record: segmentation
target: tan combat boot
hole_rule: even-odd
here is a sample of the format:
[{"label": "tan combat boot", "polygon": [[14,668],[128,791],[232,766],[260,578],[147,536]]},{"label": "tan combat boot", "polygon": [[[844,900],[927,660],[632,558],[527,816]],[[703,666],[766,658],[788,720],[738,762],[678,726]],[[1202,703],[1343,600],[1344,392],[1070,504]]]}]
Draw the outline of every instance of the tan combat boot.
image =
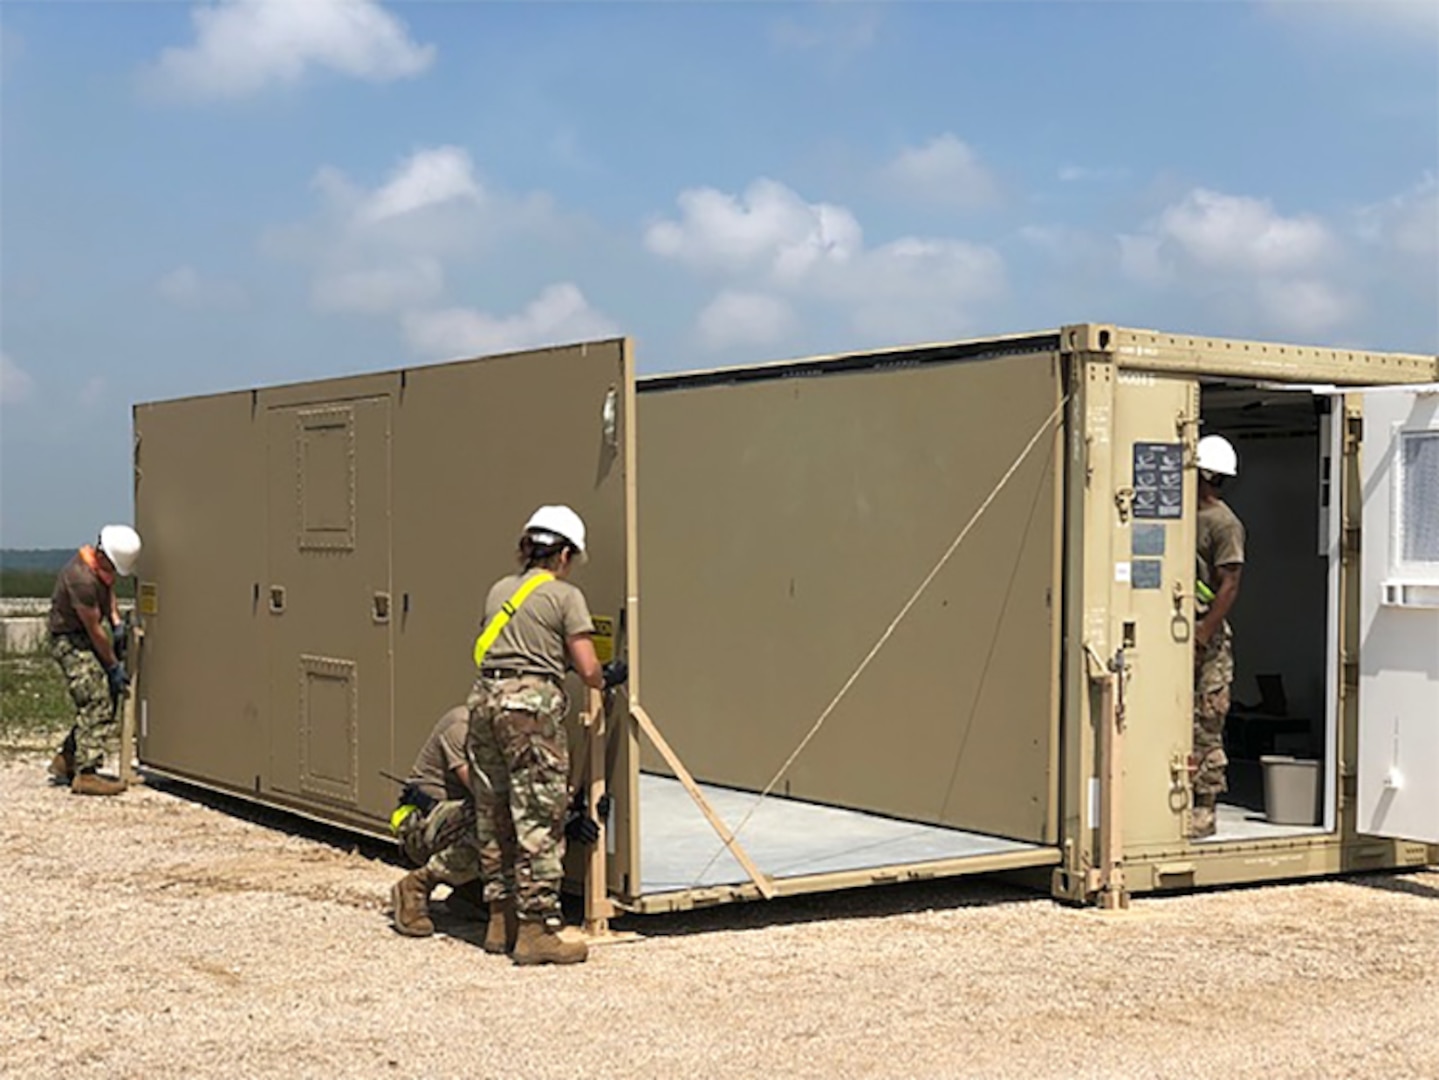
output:
[{"label": "tan combat boot", "polygon": [[432,935],[435,929],[428,910],[429,894],[438,882],[427,869],[422,868],[408,874],[392,887],[392,897],[395,929],[400,933],[407,936],[420,937]]},{"label": "tan combat boot", "polygon": [[485,952],[493,954],[503,954],[513,951],[516,946],[519,927],[513,898],[489,902],[489,919],[485,938],[482,947]]},{"label": "tan combat boot", "polygon": [[1216,812],[1215,808],[1216,796],[1197,795],[1191,813],[1189,838],[1195,840],[1202,839],[1215,835],[1217,828]]},{"label": "tan combat boot", "polygon": [[100,776],[94,770],[75,773],[70,785],[71,793],[94,796],[116,796],[127,790],[127,784],[123,781]]},{"label": "tan combat boot", "polygon": [[588,957],[588,947],[585,941],[567,941],[559,936],[557,930],[540,921],[525,920],[520,922],[517,941],[513,953],[513,960],[516,965],[563,964],[583,963]]},{"label": "tan combat boot", "polygon": [[75,774],[73,756],[68,756],[63,751],[55,753],[49,765],[49,773],[54,783],[68,785],[73,782]]},{"label": "tan combat boot", "polygon": [[53,783],[69,786],[73,781],[75,774],[75,743],[73,730],[65,739],[60,749],[53,757],[49,766],[49,772]]}]

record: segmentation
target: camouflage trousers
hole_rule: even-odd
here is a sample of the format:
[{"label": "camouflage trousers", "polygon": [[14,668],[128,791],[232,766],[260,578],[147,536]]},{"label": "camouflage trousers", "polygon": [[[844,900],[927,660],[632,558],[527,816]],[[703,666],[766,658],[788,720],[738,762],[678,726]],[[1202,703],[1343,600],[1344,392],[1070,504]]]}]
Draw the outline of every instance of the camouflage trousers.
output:
[{"label": "camouflage trousers", "polygon": [[118,699],[112,697],[108,679],[86,636],[81,635],[56,635],[51,637],[51,654],[61,668],[76,712],[73,726],[66,742],[73,740],[76,771],[102,766],[107,742],[118,738]]},{"label": "camouflage trousers", "polygon": [[559,919],[564,850],[563,820],[566,807],[569,759],[564,721],[569,706],[563,687],[536,676],[502,680],[478,679],[469,697],[470,721],[467,745],[475,800],[480,873],[487,902],[513,897],[519,917],[525,920]]},{"label": "camouflage trousers", "polygon": [[428,813],[416,810],[408,815],[401,824],[396,839],[402,853],[412,866],[425,868],[438,880],[456,888],[479,878],[479,862],[473,803],[469,798],[439,801]]},{"label": "camouflage trousers", "polygon": [[1210,799],[1228,790],[1226,773],[1228,762],[1223,743],[1224,726],[1230,707],[1230,692],[1234,671],[1231,637],[1226,630],[1220,630],[1207,645],[1195,650],[1195,672],[1192,768],[1192,789],[1197,799]]}]

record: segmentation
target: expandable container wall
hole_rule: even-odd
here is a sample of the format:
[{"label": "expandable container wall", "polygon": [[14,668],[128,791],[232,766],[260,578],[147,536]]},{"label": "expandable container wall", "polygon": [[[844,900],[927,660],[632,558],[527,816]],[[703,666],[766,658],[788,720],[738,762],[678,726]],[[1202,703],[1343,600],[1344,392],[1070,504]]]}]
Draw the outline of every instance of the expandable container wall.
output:
[{"label": "expandable container wall", "polygon": [[[1034,842],[1054,842],[1057,758],[1061,424],[1052,420],[1063,390],[1058,354],[1047,350],[939,363],[888,353],[884,367],[765,374],[743,379],[657,380],[640,384],[638,517],[645,704],[680,757],[700,780],[758,791],[771,779],[1037,432],[1044,434],[776,789],[778,794]],[[643,767],[666,771],[652,754]]]},{"label": "expandable container wall", "polygon": [[[380,770],[403,776],[439,715],[465,700],[474,679],[472,648],[488,587],[516,565],[516,542],[526,517],[543,503],[569,503],[586,519],[590,558],[573,573],[596,614],[617,620],[626,602],[629,415],[634,390],[627,341],[617,340],[382,373],[137,406],[137,524],[146,542],[139,578],[156,603],[144,620],[140,757],[149,767],[382,834],[398,789]],[[616,877],[621,880],[632,846],[629,798],[617,805]],[[621,743],[616,784],[628,773],[627,744]],[[579,681],[570,680],[572,703],[581,704]],[[274,589],[283,589],[282,610],[274,610]]]}]

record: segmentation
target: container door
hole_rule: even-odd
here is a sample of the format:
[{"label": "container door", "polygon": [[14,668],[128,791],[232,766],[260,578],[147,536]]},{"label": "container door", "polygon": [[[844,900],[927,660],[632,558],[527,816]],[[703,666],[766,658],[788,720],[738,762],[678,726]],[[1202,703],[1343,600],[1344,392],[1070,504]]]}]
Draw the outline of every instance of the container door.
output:
[{"label": "container door", "polygon": [[[1123,833],[1126,850],[1171,849],[1183,839],[1187,804],[1181,782],[1191,749],[1193,722],[1193,603],[1196,535],[1195,472],[1189,459],[1199,414],[1199,389],[1194,379],[1120,370],[1114,390],[1110,489],[1097,489],[1090,534],[1109,538],[1103,562],[1107,585],[1088,615],[1088,643],[1107,659],[1123,647],[1129,671],[1125,693],[1127,722],[1124,736]],[[1101,779],[1091,780],[1088,819],[1097,823]]]},{"label": "container door", "polygon": [[275,792],[349,811],[382,812],[393,798],[391,786],[375,770],[388,764],[391,720],[390,475],[390,400],[375,398],[271,408],[268,415],[268,507],[267,578],[258,601],[266,613],[270,691],[270,786]]},{"label": "container door", "polygon": [[1368,390],[1364,394],[1364,441],[1362,451],[1363,505],[1361,555],[1359,722],[1357,794],[1358,830],[1364,834],[1439,844],[1439,383],[1424,387]]}]

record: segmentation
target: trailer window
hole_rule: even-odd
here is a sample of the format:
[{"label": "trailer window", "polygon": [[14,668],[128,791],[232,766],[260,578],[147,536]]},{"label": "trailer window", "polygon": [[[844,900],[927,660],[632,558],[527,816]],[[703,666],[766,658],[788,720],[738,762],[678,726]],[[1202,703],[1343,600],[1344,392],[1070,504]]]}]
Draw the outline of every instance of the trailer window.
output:
[{"label": "trailer window", "polygon": [[1401,558],[1404,564],[1439,565],[1439,432],[1403,433],[1401,445],[1400,496],[1398,509]]}]

